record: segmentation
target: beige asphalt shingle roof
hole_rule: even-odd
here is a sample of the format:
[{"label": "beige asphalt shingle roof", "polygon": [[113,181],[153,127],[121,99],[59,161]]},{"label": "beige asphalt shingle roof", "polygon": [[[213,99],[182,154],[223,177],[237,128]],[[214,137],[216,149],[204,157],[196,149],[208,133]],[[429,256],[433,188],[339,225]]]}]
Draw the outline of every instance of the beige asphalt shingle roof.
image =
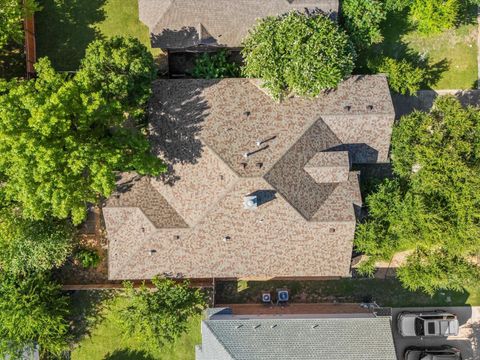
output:
[{"label": "beige asphalt shingle roof", "polygon": [[249,29],[253,27],[258,19],[273,15],[279,15],[294,10],[304,11],[306,9],[312,10],[319,9],[327,13],[332,13],[334,17],[338,11],[338,0],[330,0],[218,0],[212,1],[206,0],[139,0],[139,19],[149,27],[152,38],[152,46],[167,49],[179,49],[202,45],[208,45],[232,47],[240,47],[242,41],[247,34]]},{"label": "beige asphalt shingle roof", "polygon": [[[344,276],[348,275],[355,227],[355,211],[361,203],[357,172],[338,177],[339,166],[348,167],[348,151],[353,162],[381,162],[387,160],[391,129],[394,113],[385,76],[370,76],[349,78],[336,90],[315,99],[289,98],[277,104],[248,79],[199,80],[157,80],[150,106],[151,138],[155,151],[172,165],[170,174],[163,178],[132,178],[132,174],[123,174],[119,182],[119,191],[108,200],[104,212],[109,241],[109,278],[114,279],[139,279],[150,278],[158,274],[179,275],[195,278],[213,277]],[[244,196],[258,195],[258,208],[244,209]],[[321,166],[326,178],[311,176],[316,165]],[[339,128],[338,123],[348,125]]]}]

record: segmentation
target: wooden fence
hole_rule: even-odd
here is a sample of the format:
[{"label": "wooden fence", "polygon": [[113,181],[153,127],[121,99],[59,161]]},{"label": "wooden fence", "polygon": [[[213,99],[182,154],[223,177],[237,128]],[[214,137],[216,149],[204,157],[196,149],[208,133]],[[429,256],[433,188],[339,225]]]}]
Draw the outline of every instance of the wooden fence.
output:
[{"label": "wooden fence", "polygon": [[25,46],[26,66],[26,70],[27,78],[32,78],[35,74],[34,65],[36,61],[36,50],[35,31],[34,16],[32,15],[24,19]]}]

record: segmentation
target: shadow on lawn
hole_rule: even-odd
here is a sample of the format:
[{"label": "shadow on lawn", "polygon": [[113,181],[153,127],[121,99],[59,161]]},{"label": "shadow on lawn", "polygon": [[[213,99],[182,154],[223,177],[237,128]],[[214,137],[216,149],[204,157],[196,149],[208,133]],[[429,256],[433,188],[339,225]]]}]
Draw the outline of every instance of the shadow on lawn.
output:
[{"label": "shadow on lawn", "polygon": [[100,290],[96,291],[74,291],[70,293],[72,310],[71,315],[71,331],[73,335],[73,340],[78,343],[80,340],[90,335],[92,330],[104,319],[104,310],[115,296],[117,292],[106,290]]},{"label": "shadow on lawn", "polygon": [[414,30],[408,20],[408,13],[405,11],[393,11],[388,14],[387,18],[381,26],[382,34],[384,38],[382,42],[373,46],[370,48],[360,52],[357,66],[356,73],[374,73],[378,72],[378,68],[385,57],[390,57],[396,59],[404,59],[416,67],[422,68],[426,71],[421,88],[424,89],[430,89],[436,85],[440,79],[443,73],[449,69],[449,64],[446,58],[436,62],[432,62],[426,54],[419,53],[409,47],[408,43],[403,40],[404,35]]},{"label": "shadow on lawn", "polygon": [[220,304],[239,303],[261,303],[261,291],[268,291],[275,292],[276,289],[285,288],[289,290],[291,303],[331,303],[335,302],[346,303],[359,303],[367,301],[376,301],[379,305],[392,307],[407,306],[457,306],[466,304],[469,294],[468,292],[441,291],[435,293],[432,297],[420,291],[412,292],[403,288],[400,282],[395,279],[363,279],[315,280],[294,281],[288,280],[248,281],[218,281],[216,287],[216,297],[215,302]]},{"label": "shadow on lawn", "polygon": [[104,360],[156,360],[151,355],[146,352],[142,350],[121,349],[123,350],[117,350],[112,353],[107,354],[104,358]]},{"label": "shadow on lawn", "polygon": [[74,71],[78,68],[80,61],[84,56],[85,50],[87,46],[91,41],[100,36],[94,25],[105,19],[105,15],[102,8],[107,0],[44,0],[40,2],[43,9],[35,15],[36,24],[37,46],[38,57],[49,56],[56,70],[67,71]]}]

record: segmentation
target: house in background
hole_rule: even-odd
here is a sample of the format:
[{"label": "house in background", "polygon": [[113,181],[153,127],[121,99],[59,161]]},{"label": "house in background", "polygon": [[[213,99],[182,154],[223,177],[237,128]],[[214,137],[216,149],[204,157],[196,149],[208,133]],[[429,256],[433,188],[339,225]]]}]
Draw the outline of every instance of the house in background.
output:
[{"label": "house in background", "polygon": [[110,280],[149,279],[158,274],[179,278],[209,279],[214,278],[238,278],[259,279],[297,277],[328,278],[349,277],[356,218],[361,202],[358,173],[351,170],[351,164],[374,164],[387,162],[388,158],[394,111],[386,78],[380,75],[368,76],[354,76],[341,83],[338,88],[312,99],[290,97],[279,103],[271,99],[254,79],[196,80],[192,79],[158,80],[154,83],[149,113],[150,137],[155,152],[172,166],[169,173],[161,178],[140,177],[130,173],[123,173],[118,183],[118,190],[107,202],[103,211],[109,242],[109,276]]},{"label": "house in background", "polygon": [[234,55],[240,50],[242,41],[259,18],[270,16],[280,15],[294,10],[303,11],[321,11],[335,18],[338,12],[339,6],[338,0],[217,0],[213,1],[201,0],[139,0],[139,19],[149,27],[152,47],[161,49],[168,54],[170,74],[174,75],[184,73],[186,69],[190,68],[196,52],[215,51],[224,48],[232,50]]},{"label": "house in background", "polygon": [[206,320],[202,321],[201,327],[202,333],[202,344],[196,347],[196,360],[263,360],[267,359],[288,360],[326,359],[331,360],[357,360],[361,359],[376,360],[397,360],[393,339],[390,316],[378,316],[372,313],[332,314],[282,314],[250,315],[242,313],[238,314],[230,308],[215,308],[209,310]]}]

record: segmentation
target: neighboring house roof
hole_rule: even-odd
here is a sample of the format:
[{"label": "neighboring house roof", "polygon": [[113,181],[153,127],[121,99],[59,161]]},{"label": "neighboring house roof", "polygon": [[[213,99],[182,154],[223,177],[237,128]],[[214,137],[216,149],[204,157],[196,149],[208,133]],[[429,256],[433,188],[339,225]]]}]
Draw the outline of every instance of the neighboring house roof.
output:
[{"label": "neighboring house roof", "polygon": [[236,317],[227,315],[202,321],[202,345],[196,347],[196,360],[305,360],[310,359],[347,360],[397,360],[393,341],[390,317],[376,317],[370,314],[354,315],[333,315],[315,315],[292,317],[278,317],[252,316],[245,319],[244,315]]},{"label": "neighboring house roof", "polygon": [[139,0],[139,19],[149,27],[153,46],[166,49],[179,49],[192,47],[200,45],[206,45],[232,47],[240,47],[242,41],[247,34],[249,29],[255,25],[257,19],[272,15],[279,15],[294,10],[303,11],[307,9],[311,11],[318,9],[335,16],[338,11],[338,0],[217,0],[213,1],[203,0]]},{"label": "neighboring house roof", "polygon": [[[394,112],[386,80],[384,76],[355,76],[345,81],[335,90],[313,99],[291,97],[278,104],[248,79],[198,80],[159,80],[154,83],[149,115],[151,140],[155,152],[172,166],[170,173],[161,179],[139,177],[134,174],[122,174],[117,192],[109,199],[103,210],[109,241],[109,279],[145,279],[160,274],[196,278],[219,277],[338,276],[348,276],[356,218],[355,209],[362,205],[357,173],[349,171],[350,163],[371,163],[387,161]],[[245,196],[256,196],[258,206],[254,209],[245,209]]]}]

